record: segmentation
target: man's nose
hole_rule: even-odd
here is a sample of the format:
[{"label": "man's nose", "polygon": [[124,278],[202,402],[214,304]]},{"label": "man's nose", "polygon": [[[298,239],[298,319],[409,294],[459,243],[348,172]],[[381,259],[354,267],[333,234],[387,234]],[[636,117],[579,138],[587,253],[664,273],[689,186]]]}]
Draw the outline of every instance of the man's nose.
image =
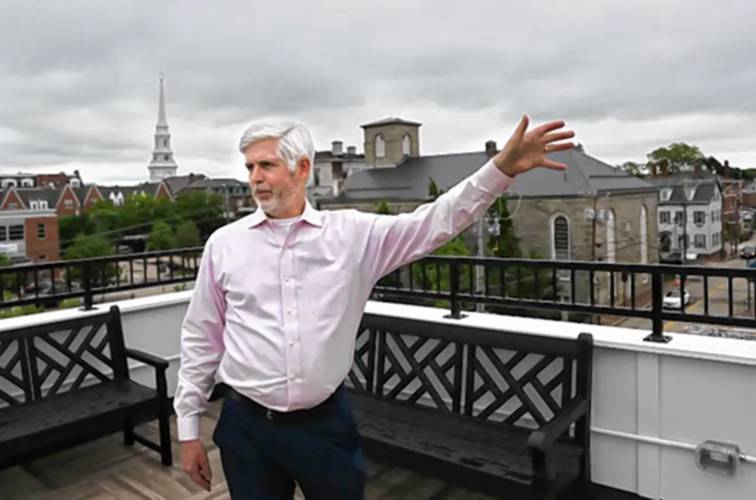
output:
[{"label": "man's nose", "polygon": [[261,183],[264,181],[264,177],[262,173],[262,169],[259,168],[254,166],[250,173],[250,180],[251,182],[256,184]]}]

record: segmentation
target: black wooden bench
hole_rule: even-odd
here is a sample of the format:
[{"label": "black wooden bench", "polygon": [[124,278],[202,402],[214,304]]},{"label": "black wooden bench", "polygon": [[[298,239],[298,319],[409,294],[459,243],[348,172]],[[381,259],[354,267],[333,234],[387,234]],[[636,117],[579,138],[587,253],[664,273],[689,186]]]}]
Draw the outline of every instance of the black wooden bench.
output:
[{"label": "black wooden bench", "polygon": [[[119,310],[114,306],[108,312],[75,319],[0,332],[0,469],[24,462],[50,452],[70,447],[118,431],[124,432],[124,444],[131,445],[136,441],[160,453],[162,464],[172,465],[172,455],[169,423],[170,405],[167,395],[165,372],[168,367],[167,361],[140,351],[125,348]],[[127,357],[154,367],[156,375],[156,390],[130,380]],[[160,443],[155,443],[134,432],[134,426],[158,418]]]},{"label": "black wooden bench", "polygon": [[586,489],[590,483],[590,405],[592,362],[592,335],[582,333],[577,340],[544,337],[366,314],[357,337],[354,366],[347,381],[366,453],[370,457],[503,498],[553,498],[568,489]]}]

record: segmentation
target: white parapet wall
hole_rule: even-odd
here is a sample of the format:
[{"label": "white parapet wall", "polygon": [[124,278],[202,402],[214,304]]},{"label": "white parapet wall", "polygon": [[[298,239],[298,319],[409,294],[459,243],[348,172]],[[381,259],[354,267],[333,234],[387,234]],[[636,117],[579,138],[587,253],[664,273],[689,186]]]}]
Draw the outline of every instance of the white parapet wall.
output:
[{"label": "white parapet wall", "polygon": [[[676,334],[668,345],[642,341],[650,332],[642,330],[477,313],[470,313],[461,320],[447,319],[448,310],[398,304],[369,302],[365,311],[374,314],[456,324],[552,337],[575,338],[582,332],[592,333],[595,341],[592,412],[592,479],[596,483],[636,493],[647,498],[670,500],[739,500],[756,498],[756,341],[750,341]],[[168,359],[172,365],[168,373],[169,393],[174,394],[179,360],[180,328],[191,294],[187,291],[97,305],[97,313],[115,304],[121,308],[126,346],[141,349]],[[740,447],[743,458],[734,477],[722,476],[696,468],[693,447],[706,440],[734,443]],[[87,312],[68,310],[0,320],[0,339],[3,331],[44,322],[61,320]],[[131,361],[132,378],[146,384],[154,385],[153,369]]]}]

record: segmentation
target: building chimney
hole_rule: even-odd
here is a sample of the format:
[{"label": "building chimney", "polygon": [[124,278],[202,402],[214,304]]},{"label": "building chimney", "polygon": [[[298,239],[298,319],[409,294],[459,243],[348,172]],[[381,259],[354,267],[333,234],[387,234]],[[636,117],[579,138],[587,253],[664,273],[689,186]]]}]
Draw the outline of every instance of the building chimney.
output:
[{"label": "building chimney", "polygon": [[331,151],[333,156],[342,155],[343,153],[343,142],[341,141],[332,141],[332,149]]},{"label": "building chimney", "polygon": [[356,155],[356,146],[348,146],[347,149],[347,154],[350,155]]},{"label": "building chimney", "polygon": [[490,140],[485,143],[485,152],[488,158],[490,158],[496,155],[498,151],[497,150],[497,145],[495,141],[491,140]]}]

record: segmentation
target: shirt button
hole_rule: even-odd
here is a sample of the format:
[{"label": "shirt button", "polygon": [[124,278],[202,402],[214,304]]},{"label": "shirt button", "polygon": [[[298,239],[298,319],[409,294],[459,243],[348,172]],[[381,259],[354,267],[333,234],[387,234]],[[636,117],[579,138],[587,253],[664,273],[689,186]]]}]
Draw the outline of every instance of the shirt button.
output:
[{"label": "shirt button", "polygon": [[289,344],[290,347],[294,347],[295,343],[294,341],[290,341]]},{"label": "shirt button", "polygon": [[288,277],[286,277],[285,279],[284,277],[284,282],[287,283],[288,283],[292,280]]},{"label": "shirt button", "polygon": [[290,315],[293,314],[293,310],[289,309],[288,310],[287,308],[286,313]]}]

